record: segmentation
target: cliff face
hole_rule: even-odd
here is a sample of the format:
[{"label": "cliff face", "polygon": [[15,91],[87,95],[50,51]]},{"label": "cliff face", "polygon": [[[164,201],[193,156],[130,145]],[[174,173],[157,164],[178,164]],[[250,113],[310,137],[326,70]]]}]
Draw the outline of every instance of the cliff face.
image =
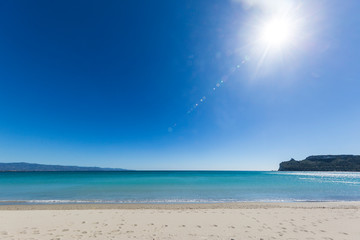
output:
[{"label": "cliff face", "polygon": [[319,155],[317,156],[308,156],[305,160],[297,161],[293,159],[280,163],[279,171],[360,171],[360,155]]}]

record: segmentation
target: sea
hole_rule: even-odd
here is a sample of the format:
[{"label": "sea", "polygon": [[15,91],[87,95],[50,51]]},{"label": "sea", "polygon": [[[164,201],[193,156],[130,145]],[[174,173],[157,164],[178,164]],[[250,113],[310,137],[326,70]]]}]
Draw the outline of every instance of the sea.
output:
[{"label": "sea", "polygon": [[122,172],[0,172],[0,204],[70,204],[83,203],[150,203],[154,204],[197,203],[251,202],[286,202],[321,201],[360,201],[360,173],[350,172],[287,172],[265,171],[126,171]]}]

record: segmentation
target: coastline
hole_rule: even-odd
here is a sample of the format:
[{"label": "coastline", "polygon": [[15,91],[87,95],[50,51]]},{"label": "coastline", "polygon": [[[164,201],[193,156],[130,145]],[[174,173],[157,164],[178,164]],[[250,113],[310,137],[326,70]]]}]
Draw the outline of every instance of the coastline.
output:
[{"label": "coastline", "polygon": [[198,209],[255,209],[282,208],[305,209],[323,208],[338,209],[360,209],[360,201],[342,201],[336,202],[311,201],[307,202],[238,202],[216,203],[177,203],[163,204],[143,203],[105,204],[101,203],[97,204],[90,203],[90,204],[28,204],[8,204],[0,205],[0,211],[7,210],[83,210],[106,209],[134,209],[132,210],[141,209],[177,210]]}]

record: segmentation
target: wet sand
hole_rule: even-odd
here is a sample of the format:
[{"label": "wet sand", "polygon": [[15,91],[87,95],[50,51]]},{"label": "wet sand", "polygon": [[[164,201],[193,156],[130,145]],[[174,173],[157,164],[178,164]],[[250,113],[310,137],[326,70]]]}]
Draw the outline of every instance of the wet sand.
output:
[{"label": "wet sand", "polygon": [[313,202],[304,203],[235,203],[213,204],[77,204],[55,205],[0,205],[0,239],[17,239],[21,240],[40,239],[66,240],[71,239],[206,239],[225,239],[232,240],[255,239],[259,240],[276,239],[315,239],[335,239],[360,239],[360,202],[339,202],[335,203]]}]

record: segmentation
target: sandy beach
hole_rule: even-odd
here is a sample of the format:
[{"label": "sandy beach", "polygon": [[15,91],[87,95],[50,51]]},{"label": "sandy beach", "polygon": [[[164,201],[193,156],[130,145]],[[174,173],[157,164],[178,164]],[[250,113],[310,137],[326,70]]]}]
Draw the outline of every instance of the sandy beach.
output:
[{"label": "sandy beach", "polygon": [[358,240],[360,236],[360,202],[323,203],[319,202],[311,203],[237,203],[215,204],[98,204],[60,205],[0,205],[0,239],[50,239],[54,240],[71,239],[204,239],[226,239],[230,240],[251,239],[263,240],[272,239],[325,239],[330,240],[351,239]]}]

